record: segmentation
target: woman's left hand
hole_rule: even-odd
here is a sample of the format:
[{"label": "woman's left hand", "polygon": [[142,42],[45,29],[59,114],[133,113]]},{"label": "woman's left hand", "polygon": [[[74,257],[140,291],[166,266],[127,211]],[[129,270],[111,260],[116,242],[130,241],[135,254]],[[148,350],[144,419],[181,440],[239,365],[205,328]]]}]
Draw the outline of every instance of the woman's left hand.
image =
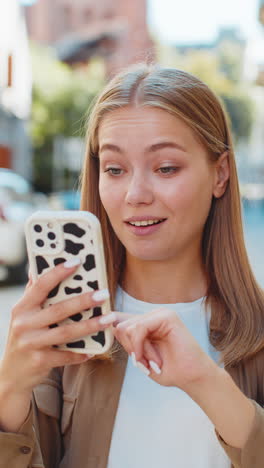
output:
[{"label": "woman's left hand", "polygon": [[[150,377],[158,383],[165,386],[175,386],[190,394],[192,386],[196,386],[206,378],[214,373],[217,367],[213,360],[205,353],[175,312],[164,308],[160,308],[139,316],[129,316],[124,317],[122,313],[115,312],[116,320],[114,323],[114,333],[116,338],[130,355],[134,353],[136,361],[144,365],[150,372]],[[154,371],[155,364],[161,369],[160,373]],[[155,363],[154,366],[150,364],[151,361]]]}]

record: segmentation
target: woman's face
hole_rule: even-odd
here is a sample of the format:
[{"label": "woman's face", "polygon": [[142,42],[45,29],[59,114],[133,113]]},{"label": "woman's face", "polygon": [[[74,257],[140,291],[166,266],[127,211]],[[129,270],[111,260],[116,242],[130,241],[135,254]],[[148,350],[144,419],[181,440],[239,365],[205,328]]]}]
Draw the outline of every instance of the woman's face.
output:
[{"label": "woman's face", "polygon": [[100,175],[99,188],[101,200],[116,234],[126,249],[127,254],[142,260],[162,261],[175,259],[179,256],[188,254],[192,257],[199,255],[203,230],[210,209],[216,178],[216,170],[214,165],[208,161],[208,155],[192,130],[182,121],[164,110],[148,107],[125,107],[111,112],[104,117],[99,128],[99,145]]}]

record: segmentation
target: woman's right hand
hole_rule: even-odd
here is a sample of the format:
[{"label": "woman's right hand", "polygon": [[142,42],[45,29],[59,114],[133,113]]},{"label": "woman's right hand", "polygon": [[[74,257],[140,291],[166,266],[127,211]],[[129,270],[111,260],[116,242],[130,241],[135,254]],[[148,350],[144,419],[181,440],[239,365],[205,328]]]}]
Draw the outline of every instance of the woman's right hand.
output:
[{"label": "woman's right hand", "polygon": [[55,345],[78,340],[84,335],[95,334],[99,331],[109,327],[109,323],[105,325],[99,323],[100,317],[93,318],[53,328],[48,327],[53,324],[57,323],[76,313],[101,304],[105,301],[96,301],[92,298],[94,291],[73,297],[44,309],[42,306],[51,290],[58,284],[75,271],[77,267],[66,268],[64,264],[60,264],[47,273],[41,276],[35,283],[29,282],[22,297],[12,310],[11,320],[7,342],[4,354],[0,364],[0,383],[18,395],[31,395],[32,389],[46,377],[51,368],[73,364],[79,364],[87,360],[90,356],[69,351],[56,350]]}]

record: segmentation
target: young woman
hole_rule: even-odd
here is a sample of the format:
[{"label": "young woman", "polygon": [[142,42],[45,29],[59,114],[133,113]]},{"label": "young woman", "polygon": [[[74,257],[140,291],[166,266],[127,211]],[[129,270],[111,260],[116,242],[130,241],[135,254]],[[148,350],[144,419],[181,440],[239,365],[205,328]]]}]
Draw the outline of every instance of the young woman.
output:
[{"label": "young woman", "polygon": [[[252,274],[244,245],[238,183],[231,137],[224,111],[215,95],[198,79],[179,70],[140,65],[126,70],[111,81],[103,91],[91,113],[87,136],[87,150],[82,180],[82,209],[95,213],[102,223],[110,292],[113,311],[109,316],[51,329],[55,314],[57,321],[102,302],[108,296],[106,291],[84,294],[43,311],[40,306],[54,286],[77,269],[71,262],[58,266],[41,277],[35,284],[29,283],[23,297],[13,308],[8,342],[0,367],[0,465],[9,468],[39,467],[52,468],[169,468],[173,467],[204,468],[262,468],[264,456],[264,374],[263,370],[264,342],[264,296]],[[51,345],[67,342],[113,325],[117,345],[104,360],[57,350]]]}]

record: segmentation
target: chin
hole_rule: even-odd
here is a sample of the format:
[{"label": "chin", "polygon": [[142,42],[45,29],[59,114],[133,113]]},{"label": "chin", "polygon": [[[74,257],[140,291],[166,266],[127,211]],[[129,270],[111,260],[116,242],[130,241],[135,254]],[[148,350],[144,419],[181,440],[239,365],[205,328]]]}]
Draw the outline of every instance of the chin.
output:
[{"label": "chin", "polygon": [[168,260],[171,256],[171,253],[169,256],[168,252],[165,252],[158,249],[148,249],[144,248],[136,249],[131,249],[127,248],[126,250],[128,254],[138,260],[143,261],[164,261]]}]

